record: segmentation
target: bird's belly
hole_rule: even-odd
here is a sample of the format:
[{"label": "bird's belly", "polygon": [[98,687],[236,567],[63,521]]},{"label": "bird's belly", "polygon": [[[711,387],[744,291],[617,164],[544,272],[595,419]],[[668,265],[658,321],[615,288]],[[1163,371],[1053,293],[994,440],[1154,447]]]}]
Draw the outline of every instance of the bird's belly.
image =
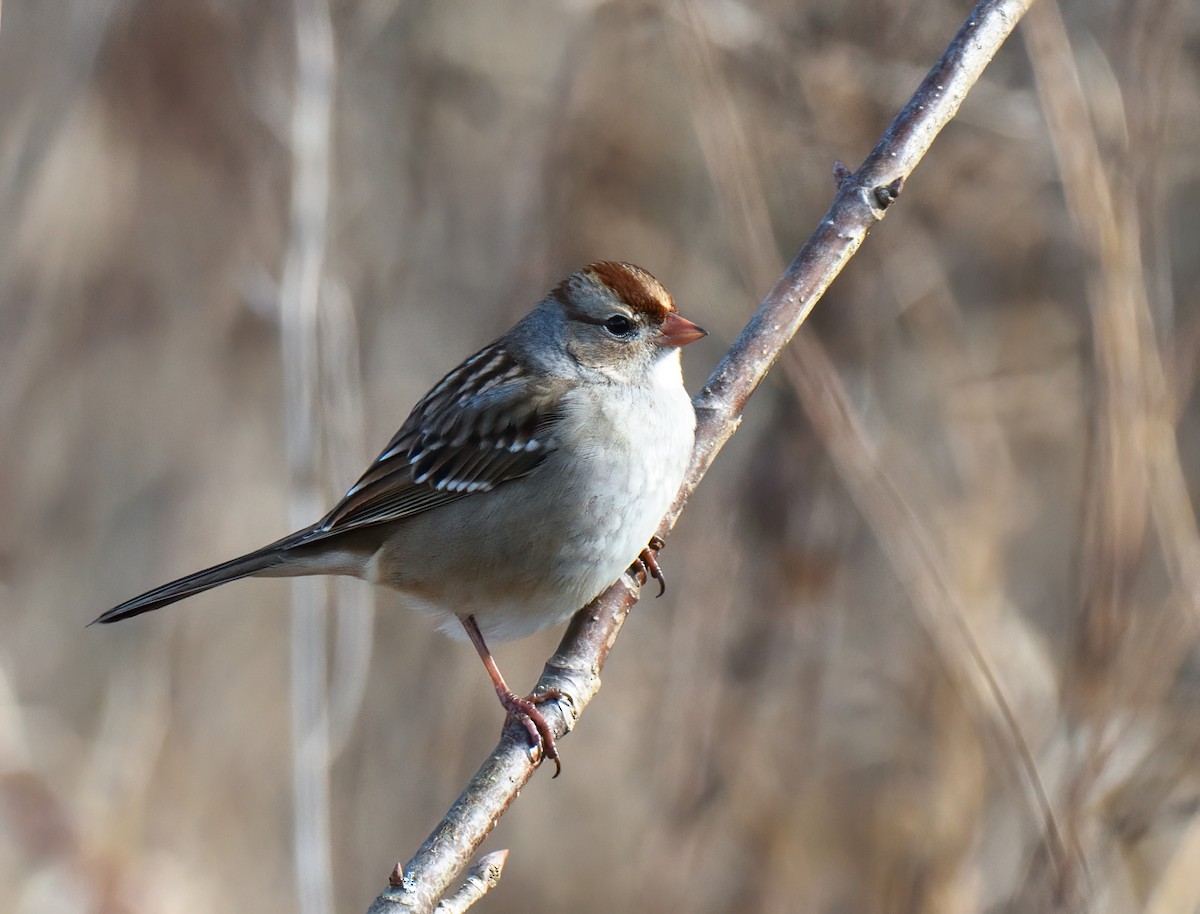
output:
[{"label": "bird's belly", "polygon": [[[618,578],[645,547],[678,490],[691,450],[691,435],[673,434],[679,445],[664,455],[660,436],[652,462],[645,459],[648,441],[641,437],[665,433],[652,422],[629,429],[622,435],[583,435],[574,451],[557,450],[532,475],[485,493],[474,494],[407,520],[399,534],[385,542],[368,567],[368,578],[399,590],[413,609],[434,619],[447,634],[464,638],[458,619],[473,614],[488,642],[515,639],[564,621]],[[450,536],[446,531],[470,528],[470,537]],[[475,545],[469,549],[460,545],[463,539]]]}]

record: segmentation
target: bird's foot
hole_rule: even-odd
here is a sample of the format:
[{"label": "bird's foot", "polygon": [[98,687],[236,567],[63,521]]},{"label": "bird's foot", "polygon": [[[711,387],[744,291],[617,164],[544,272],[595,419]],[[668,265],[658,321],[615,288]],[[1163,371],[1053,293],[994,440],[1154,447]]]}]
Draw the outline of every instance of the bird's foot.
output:
[{"label": "bird's foot", "polygon": [[522,723],[529,736],[531,745],[540,749],[541,759],[549,758],[554,761],[556,769],[553,777],[557,777],[562,770],[554,736],[547,721],[538,709],[537,704],[562,698],[564,693],[556,689],[551,689],[524,697],[519,697],[509,689],[497,687],[496,692],[502,705],[510,717]]},{"label": "bird's foot", "polygon": [[659,583],[659,592],[656,596],[661,596],[666,590],[665,576],[657,560],[657,554],[665,545],[663,540],[655,534],[650,540],[648,545],[639,555],[632,565],[630,569],[639,585],[644,585],[650,577]]}]

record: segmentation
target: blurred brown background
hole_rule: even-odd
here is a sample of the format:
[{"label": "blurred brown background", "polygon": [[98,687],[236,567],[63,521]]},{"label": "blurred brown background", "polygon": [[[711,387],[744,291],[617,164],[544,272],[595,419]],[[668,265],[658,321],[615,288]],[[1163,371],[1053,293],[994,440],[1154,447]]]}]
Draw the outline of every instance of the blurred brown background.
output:
[{"label": "blurred brown background", "polygon": [[[1200,7],[1190,0],[1067,1],[1035,8],[806,327],[804,340],[752,401],[744,424],[690,504],[664,555],[669,594],[639,604],[605,672],[606,689],[563,748],[563,777],[537,776],[486,847],[513,850],[487,911],[946,912],[1062,910],[1055,886],[1075,885],[1087,911],[1200,911],[1200,549],[1193,510],[1200,482]],[[44,912],[362,911],[444,811],[497,737],[502,718],[476,656],[400,610],[392,595],[349,583],[345,607],[328,613],[330,816],[296,817],[293,796],[293,691],[287,582],[242,582],[112,629],[83,627],[103,609],[160,582],[257,546],[290,530],[279,284],[290,247],[296,9],[281,0],[7,0],[0,40],[0,914]],[[653,271],[712,336],[686,353],[694,391],[831,200],[833,161],[857,165],[960,24],[969,4],[942,0],[689,0],[678,2],[332,2],[332,146],[320,315],[320,513],[352,480],[433,381],[503,329],[564,274],[590,259],[630,259]],[[1026,740],[1069,852],[1056,861],[1018,751],[962,672],[978,669],[958,625],[973,632]],[[561,633],[498,648],[509,681],[527,689]],[[839,426],[830,385],[852,405],[855,429]],[[299,831],[307,849],[298,883],[291,851]]]}]

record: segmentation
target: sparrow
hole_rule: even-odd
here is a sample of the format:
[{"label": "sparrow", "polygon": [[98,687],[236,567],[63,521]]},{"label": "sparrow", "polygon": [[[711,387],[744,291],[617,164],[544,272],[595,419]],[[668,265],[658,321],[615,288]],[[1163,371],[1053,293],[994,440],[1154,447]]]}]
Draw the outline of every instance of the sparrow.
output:
[{"label": "sparrow", "polygon": [[539,756],[559,762],[554,736],[536,704],[558,694],[519,697],[506,685],[487,644],[519,638],[564,621],[630,569],[644,582],[647,573],[665,584],[655,556],[662,543],[654,534],[681,486],[693,449],[696,417],[682,380],[680,348],[707,334],[678,313],[669,292],[648,271],[624,262],[595,262],[568,276],[507,332],[453,369],[422,398],[383,451],[331,510],[316,523],[257,550],[155,588],[102,614],[94,622],[117,623],[240,578],[347,574],[399,591],[404,603],[454,637],[472,641],[508,714],[523,723]]}]

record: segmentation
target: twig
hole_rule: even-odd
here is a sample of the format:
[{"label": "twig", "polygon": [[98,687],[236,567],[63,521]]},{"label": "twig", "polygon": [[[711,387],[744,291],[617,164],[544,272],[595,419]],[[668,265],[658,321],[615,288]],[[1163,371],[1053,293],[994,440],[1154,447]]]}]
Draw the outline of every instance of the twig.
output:
[{"label": "twig", "polygon": [[[967,601],[960,599],[948,576],[942,573],[944,550],[878,458],[867,433],[827,353],[812,334],[796,337],[781,365],[852,499],[876,534],[940,660],[981,729],[1012,758],[1029,788],[1034,809],[1043,824],[1045,845],[1057,877],[1061,896],[1070,895],[1080,851],[1068,848],[1031,751],[985,651],[966,614]],[[737,259],[752,288],[778,273],[777,250],[765,194],[755,174],[742,123],[728,89],[713,60],[711,40],[692,0],[676,0],[677,15],[686,23],[676,61],[696,87],[696,103],[706,114],[695,118],[695,126],[727,220],[742,230]],[[840,184],[850,173],[838,162],[834,177]]]},{"label": "twig", "polygon": [[[685,483],[658,531],[665,538],[720,449],[739,427],[744,406],[818,300],[900,192],[905,181],[1033,0],[980,0],[953,41],[859,169],[852,174],[843,174],[832,207],[776,284],[695,399],[698,422],[696,446]],[[388,886],[372,905],[368,914],[428,913],[536,769],[526,749],[524,729],[510,726],[458,800],[403,870],[399,885]],[[557,738],[565,735],[599,688],[602,666],[638,594],[629,579],[624,577],[576,615],[538,683],[537,690],[557,689],[569,697],[570,712],[560,701],[542,705]]]},{"label": "twig", "polygon": [[461,914],[499,883],[508,854],[508,849],[485,854],[469,871],[463,885],[452,895],[439,902],[435,909],[435,914]]}]

